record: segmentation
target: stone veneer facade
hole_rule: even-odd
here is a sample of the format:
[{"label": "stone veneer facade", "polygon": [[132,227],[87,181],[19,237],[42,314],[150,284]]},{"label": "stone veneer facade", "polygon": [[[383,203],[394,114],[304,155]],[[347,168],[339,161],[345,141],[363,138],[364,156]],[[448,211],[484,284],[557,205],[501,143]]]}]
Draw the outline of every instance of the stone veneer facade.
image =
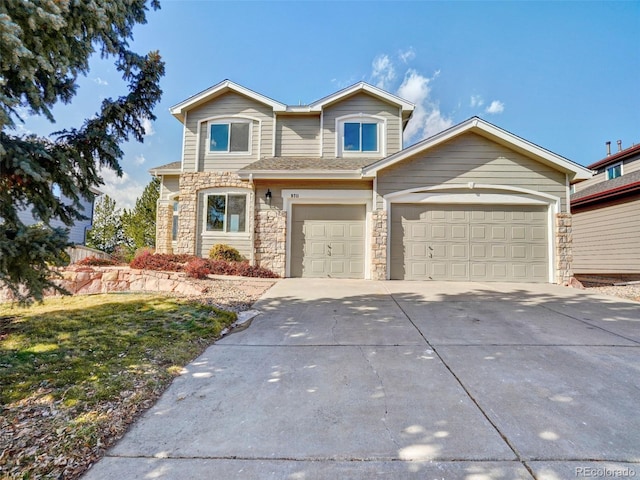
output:
[{"label": "stone veneer facade", "polygon": [[173,253],[172,238],[173,216],[173,200],[159,200],[157,205],[156,224],[156,253],[168,254]]},{"label": "stone veneer facade", "polygon": [[[197,223],[198,215],[197,206],[198,193],[200,190],[219,187],[224,188],[247,188],[252,189],[252,185],[247,181],[240,179],[237,174],[230,172],[184,172],[180,175],[179,214],[177,241],[174,253],[181,254],[195,254],[198,228]],[[169,236],[171,231],[169,228]]]},{"label": "stone veneer facade", "polygon": [[372,259],[371,272],[371,280],[387,280],[387,250],[388,234],[387,211],[383,210],[374,210],[371,213],[372,238],[371,236],[371,255]]},{"label": "stone veneer facade", "polygon": [[561,284],[567,284],[573,276],[572,267],[573,256],[572,255],[572,215],[568,213],[561,213],[556,215],[555,226],[555,244],[556,266],[556,283]]},{"label": "stone veneer facade", "polygon": [[271,209],[258,211],[255,220],[255,238],[254,243],[255,261],[258,266],[267,268],[284,278],[286,271],[286,212],[281,210]]}]

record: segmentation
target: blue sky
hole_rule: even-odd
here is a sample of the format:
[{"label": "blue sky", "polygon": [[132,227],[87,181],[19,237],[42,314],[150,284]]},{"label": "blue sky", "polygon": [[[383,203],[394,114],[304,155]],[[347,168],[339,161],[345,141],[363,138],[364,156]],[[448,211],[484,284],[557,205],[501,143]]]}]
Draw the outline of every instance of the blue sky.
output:
[{"label": "blue sky", "polygon": [[[122,180],[106,171],[103,191],[114,197],[121,207],[131,207],[149,180],[148,168],[180,160],[182,125],[168,113],[169,107],[227,78],[285,104],[307,104],[361,80],[376,85],[419,105],[406,133],[405,146],[475,115],[584,166],[605,156],[605,142],[621,140],[624,148],[640,141],[640,2],[468,2],[386,1],[274,2],[161,0],[162,9],[148,14],[148,24],[136,28],[132,47],[140,53],[158,49],[166,63],[166,75],[162,81],[163,98],[156,110],[157,120],[150,125],[144,144],[126,144]],[[94,58],[91,73],[80,81],[80,92],[72,104],[55,108],[56,125],[31,117],[21,130],[45,134],[63,128],[79,126],[83,119],[97,111],[101,98],[121,96],[126,89],[111,62]]]}]

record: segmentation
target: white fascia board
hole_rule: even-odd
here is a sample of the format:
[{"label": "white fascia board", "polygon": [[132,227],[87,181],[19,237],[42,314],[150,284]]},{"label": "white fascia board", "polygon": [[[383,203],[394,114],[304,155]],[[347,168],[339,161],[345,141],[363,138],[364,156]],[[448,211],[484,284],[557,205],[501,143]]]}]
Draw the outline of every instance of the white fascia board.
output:
[{"label": "white fascia board", "polygon": [[468,132],[474,132],[516,150],[522,151],[536,157],[541,161],[571,175],[572,180],[587,179],[592,177],[589,170],[562,157],[508,132],[477,117],[473,117],[461,123],[413,145],[395,154],[363,168],[363,175],[368,177],[375,174],[379,171],[403,160],[411,156],[439,145],[455,137]]},{"label": "white fascia board", "polygon": [[348,179],[362,179],[363,177],[359,171],[330,171],[324,170],[320,171],[308,170],[293,171],[271,170],[261,170],[257,171],[237,171],[238,176],[242,179],[248,179],[250,176],[254,179],[302,179],[325,180]]},{"label": "white fascia board", "polygon": [[152,169],[148,172],[153,176],[160,176],[175,175],[179,175],[183,172],[182,171],[181,169]]},{"label": "white fascia board", "polygon": [[247,88],[237,84],[229,80],[225,80],[169,108],[171,114],[183,123],[184,119],[184,113],[194,106],[204,102],[211,98],[217,96],[220,92],[230,90],[250,98],[256,101],[272,107],[275,112],[283,112],[287,110],[287,106],[270,98],[253,91]]},{"label": "white fascia board", "polygon": [[327,96],[309,105],[311,111],[320,111],[326,106],[337,101],[360,91],[366,92],[374,96],[381,98],[389,103],[401,106],[403,111],[408,111],[413,112],[416,105],[397,96],[378,88],[364,82],[360,82]]}]

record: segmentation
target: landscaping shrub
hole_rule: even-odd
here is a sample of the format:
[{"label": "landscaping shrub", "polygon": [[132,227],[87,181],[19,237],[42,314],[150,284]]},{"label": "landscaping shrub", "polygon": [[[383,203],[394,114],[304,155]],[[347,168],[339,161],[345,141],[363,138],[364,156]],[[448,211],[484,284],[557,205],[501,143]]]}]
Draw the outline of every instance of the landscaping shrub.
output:
[{"label": "landscaping shrub", "polygon": [[138,256],[130,263],[130,267],[136,269],[158,270],[163,271],[184,271],[189,277],[196,278],[205,278],[207,274],[220,275],[228,275],[263,278],[278,278],[277,274],[265,268],[250,265],[247,260],[241,261],[228,261],[212,259],[205,259],[191,255],[181,254],[177,255],[173,254],[155,254],[145,251]]},{"label": "landscaping shrub", "polygon": [[116,260],[105,258],[101,258],[94,256],[89,256],[77,262],[76,261],[76,265],[87,266],[111,266],[119,264]]},{"label": "landscaping shrub", "polygon": [[205,279],[210,272],[209,268],[205,259],[199,258],[194,258],[188,262],[185,267],[184,270],[187,276],[198,279]]},{"label": "landscaping shrub", "polygon": [[239,262],[243,260],[242,256],[237,249],[228,245],[222,244],[216,244],[210,249],[209,254],[209,258],[213,260],[221,260],[229,262]]},{"label": "landscaping shrub", "polygon": [[130,267],[136,269],[143,269],[165,271],[184,271],[184,264],[196,257],[189,255],[157,254],[152,254],[148,251],[142,253],[131,261]]}]

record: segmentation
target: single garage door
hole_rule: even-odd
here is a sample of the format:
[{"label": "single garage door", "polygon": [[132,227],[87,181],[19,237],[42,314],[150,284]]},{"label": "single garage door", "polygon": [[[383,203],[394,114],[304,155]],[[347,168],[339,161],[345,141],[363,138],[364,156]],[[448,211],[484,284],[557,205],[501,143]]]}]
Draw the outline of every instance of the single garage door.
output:
[{"label": "single garage door", "polygon": [[291,277],[315,277],[364,278],[365,222],[365,205],[294,205],[292,213],[291,252]]},{"label": "single garage door", "polygon": [[549,282],[548,257],[547,210],[545,206],[473,205],[438,205],[392,204],[391,244],[391,279],[424,280],[518,281],[525,282]]}]

